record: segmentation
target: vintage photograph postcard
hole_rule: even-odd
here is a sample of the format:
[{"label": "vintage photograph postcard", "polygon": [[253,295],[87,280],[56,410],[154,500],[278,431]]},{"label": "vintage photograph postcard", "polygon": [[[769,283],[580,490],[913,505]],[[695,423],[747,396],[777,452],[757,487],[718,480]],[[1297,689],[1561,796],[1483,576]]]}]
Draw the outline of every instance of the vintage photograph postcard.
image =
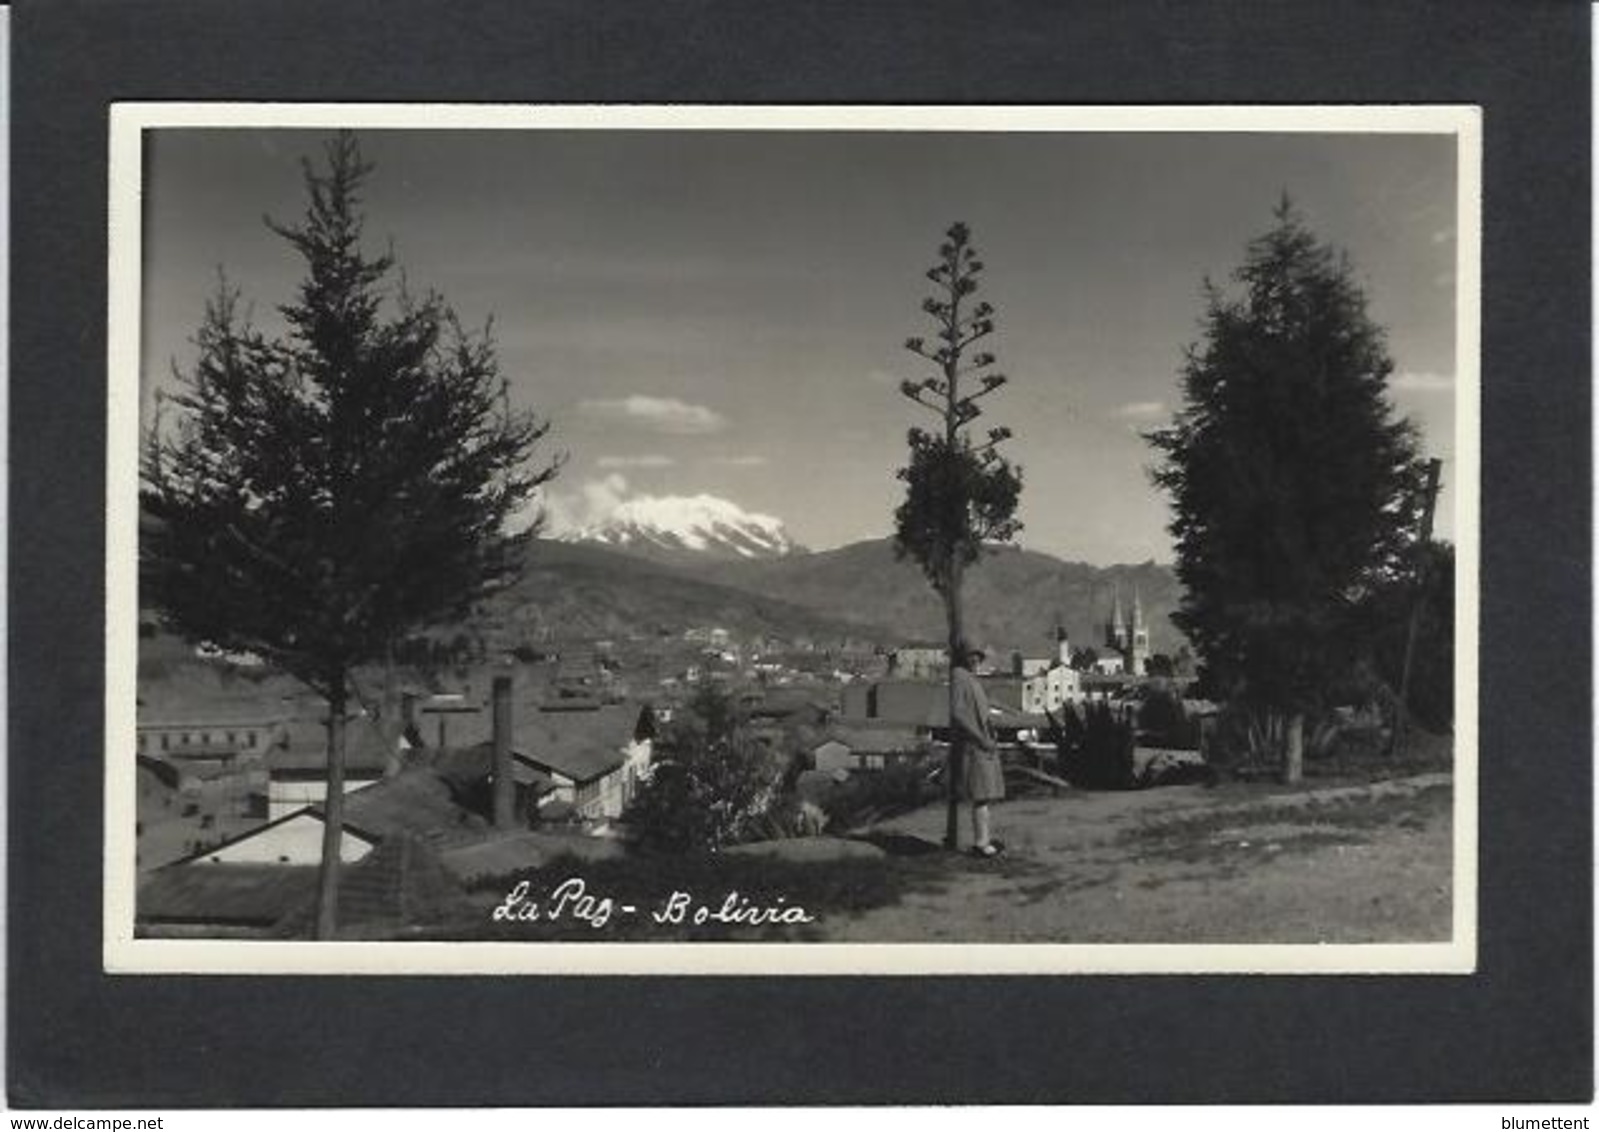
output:
[{"label": "vintage photograph postcard", "polygon": [[1476,967],[1480,117],[1475,107],[767,107],[173,103],[117,103],[111,117],[104,960],[107,972],[635,974],[1471,973]]}]

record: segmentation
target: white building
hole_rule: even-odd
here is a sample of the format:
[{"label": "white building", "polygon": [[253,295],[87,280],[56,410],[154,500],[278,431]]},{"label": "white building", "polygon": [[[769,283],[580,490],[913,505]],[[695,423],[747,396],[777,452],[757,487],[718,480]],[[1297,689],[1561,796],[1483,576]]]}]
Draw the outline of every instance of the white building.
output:
[{"label": "white building", "polygon": [[1079,701],[1082,697],[1081,674],[1067,665],[1057,662],[1047,668],[1024,676],[1021,691],[1021,712],[1029,714],[1040,714],[1057,711],[1066,703]]}]

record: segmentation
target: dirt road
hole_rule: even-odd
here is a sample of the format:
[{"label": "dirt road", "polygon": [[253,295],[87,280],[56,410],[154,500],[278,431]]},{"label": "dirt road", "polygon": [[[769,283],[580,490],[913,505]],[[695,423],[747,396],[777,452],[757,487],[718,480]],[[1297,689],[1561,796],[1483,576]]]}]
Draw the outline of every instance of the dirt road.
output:
[{"label": "dirt road", "polygon": [[[1433,774],[1379,783],[1292,790],[1265,786],[1178,787],[1142,792],[1079,792],[1014,800],[996,810],[996,831],[1008,846],[1003,860],[953,863],[946,854],[926,853],[926,870],[898,902],[826,921],[825,939],[842,941],[1125,942],[1403,942],[1448,940],[1451,926],[1452,786],[1449,775]],[[935,805],[873,828],[872,836],[914,868],[915,851],[936,845],[943,831],[943,809]]]}]

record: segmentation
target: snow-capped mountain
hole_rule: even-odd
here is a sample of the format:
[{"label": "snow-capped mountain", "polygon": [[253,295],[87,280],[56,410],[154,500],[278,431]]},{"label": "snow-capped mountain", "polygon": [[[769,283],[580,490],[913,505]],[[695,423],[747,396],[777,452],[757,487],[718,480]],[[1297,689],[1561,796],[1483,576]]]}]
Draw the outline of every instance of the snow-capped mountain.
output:
[{"label": "snow-capped mountain", "polygon": [[556,534],[563,541],[593,543],[676,563],[698,560],[755,560],[779,558],[801,549],[789,536],[780,518],[747,511],[723,498],[702,493],[694,496],[639,496],[622,500],[600,521]]}]

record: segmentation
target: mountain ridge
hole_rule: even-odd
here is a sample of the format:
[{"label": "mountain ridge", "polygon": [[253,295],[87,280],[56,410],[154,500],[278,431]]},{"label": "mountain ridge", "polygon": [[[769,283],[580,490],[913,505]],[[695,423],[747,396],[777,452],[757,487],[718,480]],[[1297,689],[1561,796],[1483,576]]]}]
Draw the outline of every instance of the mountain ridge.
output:
[{"label": "mountain ridge", "polygon": [[717,496],[703,493],[691,496],[638,496],[620,501],[601,518],[556,534],[559,541],[601,545],[671,564],[690,564],[704,561],[773,559],[804,551],[789,535],[781,518],[744,509],[737,504]]},{"label": "mountain ridge", "polygon": [[[609,636],[635,628],[673,632],[696,625],[719,624],[735,632],[870,640],[887,647],[913,639],[942,639],[945,632],[942,604],[913,563],[896,559],[891,540],[883,537],[822,551],[799,550],[771,558],[709,559],[576,541],[540,539],[530,549],[528,575],[496,602],[500,615],[525,626],[541,625],[554,636]],[[1152,562],[1099,567],[1017,547],[991,548],[969,572],[965,599],[967,635],[992,649],[1043,655],[1053,649],[1056,624],[1064,626],[1074,647],[1103,647],[1103,627],[1118,593],[1129,618],[1135,596],[1141,601],[1154,652],[1173,652],[1184,642],[1168,618],[1181,596],[1174,570]]]}]

